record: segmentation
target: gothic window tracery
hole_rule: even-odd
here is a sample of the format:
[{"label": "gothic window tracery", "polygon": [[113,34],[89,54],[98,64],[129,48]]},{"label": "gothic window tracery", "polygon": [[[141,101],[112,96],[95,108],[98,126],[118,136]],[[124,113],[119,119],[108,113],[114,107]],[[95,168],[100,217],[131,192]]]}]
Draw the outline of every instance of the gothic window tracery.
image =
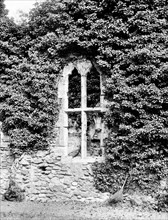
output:
[{"label": "gothic window tracery", "polygon": [[74,158],[78,157],[84,159],[90,157],[102,157],[104,153],[103,150],[103,144],[104,124],[102,121],[104,108],[103,104],[104,96],[102,88],[102,78],[101,74],[97,71],[89,61],[83,60],[85,61],[79,61],[75,63],[71,63],[63,69],[63,75],[64,86],[63,93],[63,122],[63,140],[64,138],[63,144],[65,148],[65,156],[68,156]]}]

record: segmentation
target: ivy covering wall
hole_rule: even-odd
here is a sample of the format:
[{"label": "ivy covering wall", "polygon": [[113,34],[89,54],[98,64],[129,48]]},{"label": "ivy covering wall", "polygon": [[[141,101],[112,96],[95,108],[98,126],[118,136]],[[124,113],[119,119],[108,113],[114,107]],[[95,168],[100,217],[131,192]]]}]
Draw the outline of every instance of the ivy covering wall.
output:
[{"label": "ivy covering wall", "polygon": [[115,191],[122,182],[128,170],[133,170],[132,177],[129,187],[137,187],[147,193],[156,194],[156,186],[162,178],[167,177],[168,167],[168,49],[168,8],[166,0],[137,0],[88,0],[58,1],[50,0],[38,5],[30,12],[27,22],[17,25],[5,17],[1,18],[0,33],[1,54],[0,59],[0,86],[1,115],[4,131],[11,136],[11,147],[16,149],[41,148],[47,145],[55,121],[57,117],[57,79],[61,69],[71,58],[70,54],[81,55],[96,63],[101,71],[107,79],[105,86],[105,94],[108,101],[108,110],[105,117],[110,133],[105,145],[105,151],[106,159],[105,164],[95,164],[95,186],[102,191]]},{"label": "ivy covering wall", "polygon": [[[60,64],[59,59],[54,59],[46,52],[44,53],[42,49],[43,44],[38,37],[38,33],[35,37],[31,32],[28,24],[22,25],[17,25],[6,17],[1,17],[0,32],[1,55],[0,58],[0,103],[1,101],[0,112],[3,130],[6,134],[10,136],[11,142],[11,151],[15,154],[20,154],[24,151],[29,151],[47,148],[51,138],[54,125],[57,119],[58,108],[57,97],[57,86],[58,76],[60,72]],[[43,39],[45,43],[45,47],[50,47],[50,41],[51,33],[45,36],[46,40]]]}]

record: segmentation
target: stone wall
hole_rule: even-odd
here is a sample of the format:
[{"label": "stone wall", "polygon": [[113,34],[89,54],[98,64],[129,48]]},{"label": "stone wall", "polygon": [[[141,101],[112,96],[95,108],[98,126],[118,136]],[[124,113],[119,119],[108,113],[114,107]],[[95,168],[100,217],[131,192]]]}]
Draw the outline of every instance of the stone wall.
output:
[{"label": "stone wall", "polygon": [[15,180],[15,181],[20,188],[24,190],[26,200],[39,201],[53,201],[68,200],[93,201],[103,201],[107,198],[108,194],[102,194],[95,189],[94,185],[92,169],[92,161],[81,161],[81,159],[74,161],[71,157],[65,158],[64,155],[64,148],[59,146],[55,147],[53,146],[47,151],[40,151],[32,155],[24,154],[21,157],[14,160],[10,154],[9,147],[9,139],[1,133],[1,144],[0,148],[1,164],[1,174],[0,178],[1,184],[1,199],[9,185],[10,174]]},{"label": "stone wall", "polygon": [[[5,136],[1,133],[0,152],[0,166],[1,170],[0,174],[0,199],[2,199],[4,194],[8,188],[9,184],[10,176],[14,179],[17,185],[24,191],[25,199],[32,201],[39,201],[43,202],[48,201],[74,200],[85,201],[96,201],[103,202],[109,197],[109,193],[101,193],[95,189],[94,184],[92,169],[92,161],[87,160],[83,161],[79,158],[76,159],[64,156],[64,148],[59,146],[51,146],[48,151],[39,151],[32,155],[24,154],[19,158],[14,159],[10,154],[9,147],[9,138]],[[127,200],[135,202],[136,205],[142,205],[144,201],[151,205],[155,205],[156,201],[150,196],[140,195],[136,193],[132,195],[127,195]],[[166,194],[167,184],[167,180],[161,180],[159,188],[158,188],[160,195]]]},{"label": "stone wall", "polygon": [[11,165],[12,167],[13,160],[10,154],[9,147],[9,138],[3,135],[3,134],[0,129],[0,187],[1,189],[0,194],[0,198],[2,198],[2,196],[8,187],[9,183],[10,171]]}]

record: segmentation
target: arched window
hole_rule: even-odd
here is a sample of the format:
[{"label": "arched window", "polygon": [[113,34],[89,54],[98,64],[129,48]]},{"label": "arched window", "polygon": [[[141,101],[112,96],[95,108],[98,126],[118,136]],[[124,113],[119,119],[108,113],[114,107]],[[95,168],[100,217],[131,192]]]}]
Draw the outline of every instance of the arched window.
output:
[{"label": "arched window", "polygon": [[63,145],[65,149],[65,156],[75,158],[82,159],[89,158],[102,157],[104,153],[103,149],[104,129],[104,123],[102,123],[102,117],[104,110],[104,96],[102,86],[102,77],[100,72],[94,67],[90,61],[82,60],[71,63],[64,67],[63,72],[63,81],[61,90],[63,95],[62,96],[62,105],[63,135],[62,134],[63,141]]}]

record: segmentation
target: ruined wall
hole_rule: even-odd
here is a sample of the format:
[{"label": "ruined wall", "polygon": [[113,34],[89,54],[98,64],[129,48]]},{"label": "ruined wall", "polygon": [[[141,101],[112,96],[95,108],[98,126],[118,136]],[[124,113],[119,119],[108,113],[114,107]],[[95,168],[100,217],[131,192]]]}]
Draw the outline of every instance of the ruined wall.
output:
[{"label": "ruined wall", "polygon": [[[24,191],[25,199],[32,201],[39,201],[43,202],[48,201],[74,200],[87,201],[104,201],[108,198],[109,194],[107,193],[101,193],[95,189],[94,184],[92,169],[92,161],[87,160],[83,161],[79,158],[74,159],[74,158],[64,156],[64,148],[60,146],[52,145],[49,150],[45,151],[40,151],[32,155],[24,154],[19,158],[16,158],[14,163],[13,157],[10,155],[9,146],[9,137],[4,136],[1,131],[0,146],[0,170],[1,168],[0,177],[0,199],[3,199],[3,196],[9,186],[9,182],[11,174],[18,186]],[[133,201],[137,205],[142,205],[143,201],[155,205],[156,201],[154,201],[152,197],[148,196],[142,197],[141,195],[134,193],[133,195],[129,194],[127,195],[127,199]],[[160,185],[158,189],[161,195],[166,193],[167,184],[166,180],[161,180]]]},{"label": "ruined wall", "polygon": [[2,138],[1,139],[0,153],[1,157],[1,198],[7,189],[9,184],[9,180],[10,172],[14,173],[15,180],[18,186],[25,191],[26,200],[39,201],[50,201],[69,200],[69,199],[85,201],[102,201],[106,198],[107,194],[101,194],[95,189],[93,184],[92,163],[90,162],[82,162],[80,161],[72,162],[72,158],[66,158],[63,156],[64,152],[63,147],[52,147],[47,151],[40,151],[33,155],[29,155],[25,154],[15,160],[15,162],[11,172],[11,166],[13,164],[13,160],[10,154],[8,146],[9,143],[6,137]]},{"label": "ruined wall", "polygon": [[1,187],[0,194],[0,198],[2,198],[2,196],[8,187],[9,183],[10,171],[10,167],[12,166],[13,160],[10,154],[9,147],[8,149],[9,143],[9,138],[2,133],[1,130],[1,121],[0,124],[0,189]]}]

